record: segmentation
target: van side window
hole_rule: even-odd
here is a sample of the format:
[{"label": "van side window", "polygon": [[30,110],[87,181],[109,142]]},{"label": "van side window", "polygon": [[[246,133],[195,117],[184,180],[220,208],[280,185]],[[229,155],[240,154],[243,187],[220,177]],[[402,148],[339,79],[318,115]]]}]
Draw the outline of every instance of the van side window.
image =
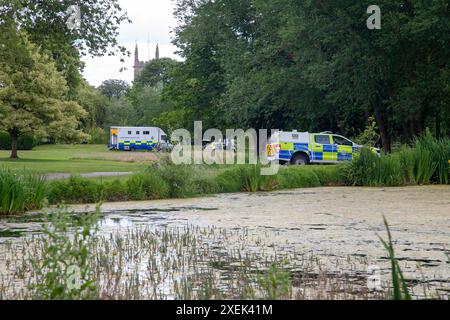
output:
[{"label": "van side window", "polygon": [[331,144],[330,137],[329,135],[316,135],[315,138],[315,143],[320,144]]}]

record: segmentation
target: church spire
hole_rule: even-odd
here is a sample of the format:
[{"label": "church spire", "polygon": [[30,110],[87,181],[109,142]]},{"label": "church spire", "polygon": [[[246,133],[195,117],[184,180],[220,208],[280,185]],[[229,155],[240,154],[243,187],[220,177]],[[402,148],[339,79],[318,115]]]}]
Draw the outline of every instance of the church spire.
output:
[{"label": "church spire", "polygon": [[156,46],[155,59],[159,59],[159,47],[158,42]]},{"label": "church spire", "polygon": [[138,45],[136,42],[135,49],[135,62],[138,62],[139,60],[139,58]]}]

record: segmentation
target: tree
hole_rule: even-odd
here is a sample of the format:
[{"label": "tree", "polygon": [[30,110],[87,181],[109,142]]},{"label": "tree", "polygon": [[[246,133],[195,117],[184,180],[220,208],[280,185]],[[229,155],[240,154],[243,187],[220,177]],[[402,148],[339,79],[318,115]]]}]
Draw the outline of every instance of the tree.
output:
[{"label": "tree", "polygon": [[162,99],[162,87],[156,87],[144,86],[146,87],[135,86],[130,92],[126,99],[132,104],[133,115],[132,120],[133,125],[142,126],[149,126],[152,122],[153,118],[158,117],[161,113],[166,112],[172,111],[171,105],[167,102]]},{"label": "tree", "polygon": [[[98,0],[94,1],[74,0],[46,1],[24,0],[3,0],[0,5],[0,25],[4,20],[12,19],[20,26],[21,30],[25,30],[33,43],[39,44],[42,50],[48,52],[55,62],[58,70],[63,74],[70,89],[69,94],[73,96],[76,95],[76,87],[82,83],[81,72],[84,67],[80,57],[88,54],[93,56],[114,55],[119,53],[124,56],[129,54],[126,49],[118,44],[117,37],[120,24],[124,22],[131,22],[120,6],[118,0]],[[69,29],[67,22],[71,19],[71,12],[67,10],[73,5],[80,7],[81,19],[80,28]]]},{"label": "tree", "polygon": [[68,90],[65,79],[57,70],[55,64],[49,56],[40,53],[38,47],[30,42],[23,31],[18,31],[14,23],[5,23],[0,26],[0,81],[1,85],[0,90],[0,129],[9,133],[11,137],[11,159],[17,159],[17,141],[19,136],[30,133],[41,137],[49,136],[66,141],[78,141],[89,137],[79,129],[79,119],[86,116],[86,112],[75,102],[62,100]]},{"label": "tree", "polygon": [[159,59],[154,59],[146,63],[143,70],[139,76],[136,80],[134,84],[142,86],[150,86],[154,87],[160,84],[165,86],[171,82],[172,75],[173,69],[177,66],[178,62],[175,60],[168,58],[161,58]]},{"label": "tree", "polygon": [[130,86],[126,81],[113,79],[109,79],[102,82],[102,83],[99,87],[99,89],[103,95],[104,95],[110,99],[110,100],[115,99],[119,99],[123,97],[129,92],[130,88]]},{"label": "tree", "polygon": [[109,107],[112,102],[104,95],[97,89],[91,86],[85,82],[78,91],[78,96],[77,100],[80,105],[88,112],[88,116],[83,119],[83,127],[88,131],[94,128],[104,128],[107,121],[108,115],[108,111]]},{"label": "tree", "polygon": [[228,127],[292,129],[315,131],[330,130],[355,137],[365,130],[368,119],[374,118],[385,150],[389,152],[393,141],[410,142],[428,127],[438,136],[445,134],[450,135],[450,103],[448,58],[450,51],[446,35],[450,33],[448,1],[439,0],[426,3],[420,0],[397,1],[381,0],[377,3],[381,8],[382,30],[371,30],[366,26],[368,2],[349,0],[311,1],[301,0],[219,0],[215,1],[197,0],[177,0],[175,13],[180,24],[176,29],[174,42],[178,47],[184,60],[175,70],[173,78],[165,90],[165,97],[172,101],[176,110],[184,110],[188,121],[203,120],[205,126]]}]

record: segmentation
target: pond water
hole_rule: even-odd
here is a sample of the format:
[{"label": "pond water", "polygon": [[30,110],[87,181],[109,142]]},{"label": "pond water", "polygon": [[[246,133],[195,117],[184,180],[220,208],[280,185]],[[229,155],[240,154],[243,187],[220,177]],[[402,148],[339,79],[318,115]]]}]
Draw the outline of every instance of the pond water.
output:
[{"label": "pond water", "polygon": [[[255,274],[254,280],[246,280],[244,287],[260,281],[258,274],[264,274],[275,260],[290,279],[290,293],[278,297],[293,298],[322,298],[329,299],[352,298],[386,298],[390,282],[390,270],[387,255],[378,237],[387,238],[382,216],[388,219],[393,238],[397,257],[411,291],[416,298],[448,298],[450,291],[450,188],[445,186],[428,186],[403,188],[330,188],[302,189],[280,192],[249,194],[225,194],[204,198],[123,203],[108,203],[101,206],[102,217],[99,223],[99,234],[103,236],[102,248],[109,248],[108,240],[118,246],[125,242],[127,250],[140,256],[114,262],[140,277],[140,281],[130,296],[130,290],[103,294],[104,298],[195,298],[208,297],[245,298],[247,293],[239,291],[239,284],[245,274]],[[42,214],[23,217],[8,217],[0,220],[0,270],[4,279],[13,273],[13,247],[18,247],[29,235],[38,234],[44,219]],[[369,289],[366,281],[374,268],[379,271],[381,286],[377,292]],[[202,286],[205,274],[214,279],[213,291],[207,293]],[[77,214],[92,211],[95,206],[71,206],[69,210]],[[141,280],[153,273],[166,274],[155,280]],[[125,276],[119,282],[126,286],[129,279]],[[99,255],[109,256],[109,251],[102,251]],[[110,240],[118,235],[124,238],[120,240]],[[178,287],[185,285],[183,295]],[[186,278],[190,281],[188,294]]]}]

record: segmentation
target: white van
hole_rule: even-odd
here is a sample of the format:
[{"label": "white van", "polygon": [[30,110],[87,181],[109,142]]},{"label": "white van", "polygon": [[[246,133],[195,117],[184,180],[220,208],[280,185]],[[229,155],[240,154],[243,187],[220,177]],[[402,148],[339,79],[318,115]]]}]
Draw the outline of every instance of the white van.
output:
[{"label": "white van", "polygon": [[125,151],[140,150],[145,150],[152,151],[160,144],[168,144],[168,139],[167,135],[162,129],[155,127],[111,127],[110,136],[109,148],[113,150],[121,150]]}]

